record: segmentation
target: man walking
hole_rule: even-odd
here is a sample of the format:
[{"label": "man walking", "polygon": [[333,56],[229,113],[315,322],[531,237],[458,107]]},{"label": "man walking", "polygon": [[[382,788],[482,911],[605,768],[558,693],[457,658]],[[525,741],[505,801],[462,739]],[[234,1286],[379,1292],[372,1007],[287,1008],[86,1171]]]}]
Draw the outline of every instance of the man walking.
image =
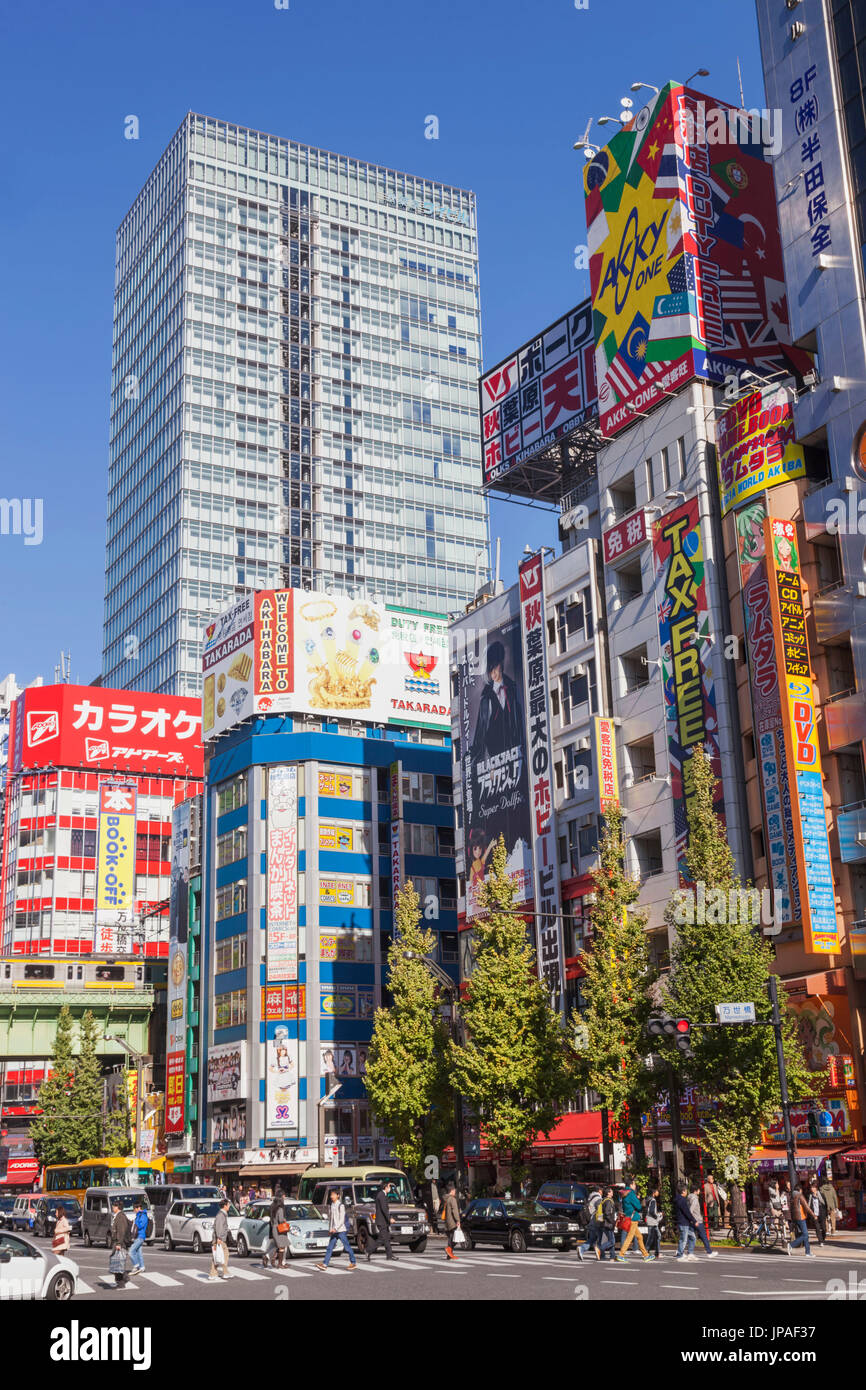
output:
[{"label": "man walking", "polygon": [[826,1243],[828,1208],[825,1200],[818,1186],[817,1178],[812,1178],[807,1197],[811,1215],[814,1221],[819,1247]]},{"label": "man walking", "polygon": [[118,1197],[112,1200],[112,1216],[110,1226],[110,1241],[112,1252],[110,1263],[120,1267],[114,1270],[115,1285],[120,1288],[125,1287],[127,1276],[125,1269],[127,1245],[129,1237],[129,1223]]},{"label": "man walking", "polygon": [[625,1257],[632,1241],[636,1240],[645,1261],[650,1258],[638,1225],[641,1214],[641,1201],[637,1192],[634,1177],[628,1183],[621,1204],[623,1221],[629,1223],[620,1251],[620,1258]]},{"label": "man walking", "polygon": [[660,1234],[662,1215],[659,1205],[659,1188],[657,1184],[652,1184],[647,1202],[645,1217],[648,1229],[647,1240],[647,1249],[651,1257],[655,1259],[661,1258],[661,1246]]},{"label": "man walking", "polygon": [[143,1202],[140,1198],[135,1204],[135,1215],[133,1219],[133,1234],[134,1238],[130,1250],[130,1259],[134,1269],[141,1273],[145,1272],[144,1262],[142,1252],[146,1240],[148,1223],[147,1212]]},{"label": "man walking", "polygon": [[350,1271],[357,1271],[358,1266],[348,1238],[346,1222],[346,1210],[338,1188],[332,1188],[329,1194],[330,1198],[328,1210],[329,1226],[329,1241],[324,1260],[317,1263],[316,1268],[327,1271],[334,1250],[340,1242],[350,1258]]},{"label": "man walking", "polygon": [[707,1210],[709,1229],[717,1230],[721,1227],[723,1218],[723,1200],[722,1191],[716,1183],[712,1172],[707,1172],[704,1183],[704,1193]]},{"label": "man walking", "polygon": [[678,1243],[676,1259],[691,1260],[697,1259],[693,1253],[695,1241],[695,1221],[688,1198],[688,1185],[684,1179],[677,1184],[677,1190],[675,1200],[675,1214],[678,1232]]},{"label": "man walking", "polygon": [[376,1191],[374,1208],[375,1232],[369,1235],[366,1245],[366,1261],[370,1261],[372,1252],[378,1249],[380,1242],[384,1242],[387,1260],[397,1260],[398,1257],[393,1254],[390,1229],[391,1221],[389,1206],[389,1196],[393,1191],[393,1184],[381,1180]]},{"label": "man walking", "polygon": [[833,1183],[828,1164],[825,1178],[819,1189],[827,1208],[827,1231],[829,1235],[835,1235],[840,1207],[836,1190]]},{"label": "man walking", "polygon": [[582,1262],[584,1252],[594,1249],[597,1261],[602,1257],[599,1247],[602,1231],[600,1216],[600,1210],[602,1203],[602,1193],[598,1186],[593,1186],[590,1190],[587,1202],[587,1218],[586,1237],[585,1242],[579,1243],[576,1251],[579,1261]]},{"label": "man walking", "polygon": [[806,1257],[816,1257],[810,1247],[807,1220],[809,1213],[809,1208],[804,1191],[799,1189],[791,1195],[791,1211],[792,1223],[800,1233],[796,1239],[787,1243],[787,1252],[790,1256],[795,1248],[804,1245]]},{"label": "man walking", "polygon": [[228,1263],[228,1242],[229,1230],[227,1212],[230,1203],[226,1197],[219,1203],[219,1209],[214,1220],[212,1248],[212,1260],[209,1279],[227,1279]]},{"label": "man walking", "polygon": [[616,1236],[617,1210],[612,1187],[608,1186],[604,1188],[601,1209],[602,1234],[601,1243],[601,1260],[605,1258],[605,1251],[610,1251],[610,1259],[614,1262],[618,1262],[618,1257],[616,1251]]},{"label": "man walking", "polygon": [[455,1182],[451,1181],[448,1185],[444,1206],[444,1220],[446,1232],[446,1238],[445,1255],[447,1259],[454,1260],[458,1258],[454,1253],[453,1247],[455,1231],[461,1229],[461,1223],[459,1206],[457,1198]]},{"label": "man walking", "polygon": [[701,1202],[701,1193],[699,1185],[695,1183],[688,1197],[688,1202],[694,1221],[694,1237],[700,1237],[708,1258],[717,1258],[718,1252],[712,1250],[708,1239]]}]

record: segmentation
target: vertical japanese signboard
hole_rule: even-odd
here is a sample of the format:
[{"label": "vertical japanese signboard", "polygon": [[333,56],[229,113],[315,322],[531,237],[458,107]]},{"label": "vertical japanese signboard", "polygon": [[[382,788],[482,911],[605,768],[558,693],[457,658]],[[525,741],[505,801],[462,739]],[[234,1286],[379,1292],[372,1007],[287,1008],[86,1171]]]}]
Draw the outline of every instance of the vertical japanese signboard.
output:
[{"label": "vertical japanese signboard", "polygon": [[297,979],[298,963],[298,927],[297,768],[293,766],[270,767],[268,780],[267,861],[267,979],[276,982]]},{"label": "vertical japanese signboard", "polygon": [[594,721],[595,727],[600,811],[603,815],[608,802],[619,802],[619,792],[615,740],[615,729],[612,719],[596,717]]},{"label": "vertical japanese signboard", "polygon": [[[391,764],[389,769],[391,826],[390,833],[391,885],[392,908],[396,914],[397,895],[403,883],[404,875],[402,836],[403,809],[402,804],[402,780],[401,763],[396,761]],[[394,920],[396,929],[396,916]]]},{"label": "vertical japanese signboard", "polygon": [[192,800],[188,799],[174,808],[172,819],[172,846],[169,909],[169,965],[167,995],[166,1093],[165,1130],[167,1134],[182,1134],[185,1129],[185,1060],[186,1056],[188,935]]},{"label": "vertical japanese signboard", "polygon": [[183,1134],[185,1127],[185,1051],[180,1051],[168,1052],[166,1059],[165,1134]]},{"label": "vertical japanese signboard", "polygon": [[558,864],[554,818],[550,708],[548,682],[543,558],[540,553],[525,561],[519,568],[519,582],[528,740],[529,800],[531,815],[538,965],[539,973],[548,985],[553,1006],[564,1010],[563,949],[561,925]]},{"label": "vertical japanese signboard", "polygon": [[765,550],[764,528],[765,506],[761,499],[748,504],[736,513],[737,545],[753,718],[753,730],[764,817],[766,851],[777,919],[784,927],[800,920],[800,902],[791,790],[781,706],[779,678]]},{"label": "vertical japanese signboard", "polygon": [[274,1026],[268,1025],[269,1035],[266,1042],[266,1128],[271,1129],[296,1129],[298,1124],[298,1069],[296,1060],[297,1038],[291,1039],[288,1026],[283,1022]]},{"label": "vertical japanese signboard", "polygon": [[697,748],[705,748],[717,781],[714,809],[724,819],[718,725],[713,677],[709,664],[710,640],[704,557],[697,498],[689,498],[654,524],[654,551],[659,639],[674,813],[677,863],[681,884],[690,884],[686,859],[688,844],[688,807],[694,793],[692,768]]},{"label": "vertical japanese signboard", "polygon": [[837,919],[812,680],[805,621],[796,533],[793,521],[766,517],[763,524],[768,569],[771,577],[770,590],[788,765],[793,775],[796,790],[792,805],[805,948],[812,953],[836,953],[839,949],[839,927]]},{"label": "vertical japanese signboard", "polygon": [[117,954],[132,951],[131,928],[138,920],[135,908],[135,869],[137,786],[135,782],[106,779],[99,784],[99,818],[95,913],[96,938],[95,949],[98,953]]}]

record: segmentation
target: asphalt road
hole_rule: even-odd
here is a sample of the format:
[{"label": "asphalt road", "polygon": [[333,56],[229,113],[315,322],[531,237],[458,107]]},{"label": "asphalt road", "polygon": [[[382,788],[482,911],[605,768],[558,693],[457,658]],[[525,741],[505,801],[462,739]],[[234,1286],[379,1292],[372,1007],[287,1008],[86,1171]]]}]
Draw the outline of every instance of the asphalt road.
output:
[{"label": "asphalt road", "polygon": [[433,1239],[423,1254],[400,1253],[399,1262],[389,1263],[381,1253],[368,1263],[360,1259],[357,1273],[350,1272],[345,1255],[335,1256],[327,1273],[317,1270],[313,1258],[296,1259],[284,1271],[264,1269],[258,1260],[231,1257],[226,1281],[209,1281],[210,1254],[194,1255],[188,1250],[165,1251],[160,1245],[145,1250],[146,1274],[132,1276],[121,1292],[107,1272],[108,1252],[74,1241],[69,1254],[79,1267],[80,1290],[74,1303],[196,1300],[339,1301],[520,1301],[527,1300],[700,1302],[722,1300],[741,1303],[832,1301],[866,1296],[866,1263],[854,1258],[822,1252],[819,1258],[757,1250],[721,1252],[715,1260],[699,1254],[694,1262],[677,1262],[672,1252],[651,1263],[632,1255],[616,1264],[588,1259],[579,1264],[574,1254],[537,1251],[519,1255],[493,1248],[461,1253],[457,1262],[446,1261],[441,1243]]}]

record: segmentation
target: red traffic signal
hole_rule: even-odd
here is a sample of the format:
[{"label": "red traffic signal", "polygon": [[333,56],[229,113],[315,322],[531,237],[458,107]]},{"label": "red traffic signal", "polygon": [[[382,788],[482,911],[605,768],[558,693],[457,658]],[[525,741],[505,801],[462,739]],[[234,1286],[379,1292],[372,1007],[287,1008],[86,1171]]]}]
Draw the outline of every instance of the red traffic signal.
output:
[{"label": "red traffic signal", "polygon": [[688,1020],[683,1018],[675,1020],[675,1025],[677,1034],[689,1034],[690,1030],[690,1024]]}]

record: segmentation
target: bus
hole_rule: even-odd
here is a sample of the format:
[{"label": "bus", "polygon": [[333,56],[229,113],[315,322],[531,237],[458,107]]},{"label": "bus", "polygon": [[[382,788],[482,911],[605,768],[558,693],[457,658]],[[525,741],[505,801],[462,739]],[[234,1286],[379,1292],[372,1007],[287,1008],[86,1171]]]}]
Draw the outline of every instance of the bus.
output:
[{"label": "bus", "polygon": [[166,1157],[157,1157],[146,1161],[130,1157],[106,1157],[83,1161],[78,1164],[58,1164],[48,1165],[44,1168],[42,1191],[57,1197],[75,1197],[83,1205],[84,1195],[89,1187],[137,1187],[149,1184],[162,1184],[166,1182]]}]

